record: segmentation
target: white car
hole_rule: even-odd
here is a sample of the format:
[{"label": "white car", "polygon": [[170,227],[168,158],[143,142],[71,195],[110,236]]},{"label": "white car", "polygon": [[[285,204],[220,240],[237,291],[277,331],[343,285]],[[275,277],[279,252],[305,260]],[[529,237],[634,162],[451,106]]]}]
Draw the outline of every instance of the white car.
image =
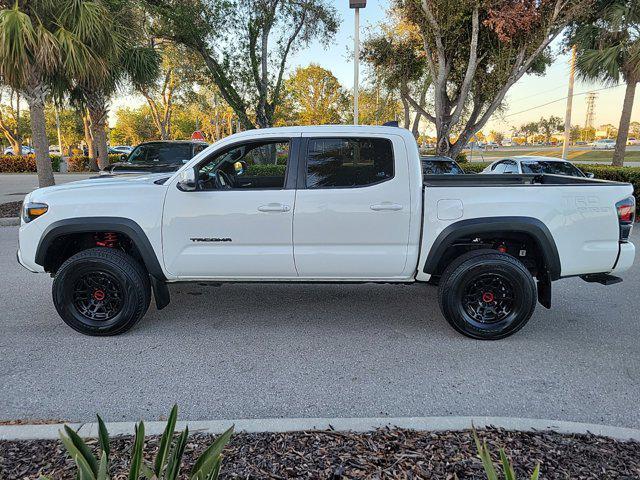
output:
[{"label": "white car", "polygon": [[[529,321],[537,303],[551,307],[551,281],[579,275],[586,281],[611,284],[634,263],[635,249],[629,238],[636,210],[631,184],[556,175],[423,175],[418,147],[410,131],[395,127],[347,126],[316,126],[251,130],[231,135],[204,149],[175,172],[94,178],[36,190],[24,198],[17,260],[32,272],[49,272],[53,277],[53,302],[62,319],[73,329],[89,335],[114,335],[129,330],[147,312],[152,294],[159,309],[170,303],[168,284],[176,282],[325,282],[399,284],[439,282],[439,305],[446,320],[460,333],[478,339],[500,339],[515,333]],[[282,299],[268,297],[264,301],[282,304]]]},{"label": "white car", "polygon": [[615,148],[615,145],[616,141],[612,139],[602,139],[600,140],[596,140],[593,144],[593,149],[598,149],[611,150]]},{"label": "white car", "polygon": [[569,161],[553,157],[533,156],[516,156],[496,161],[487,166],[480,174],[550,174],[593,178],[593,174],[583,172]]},{"label": "white car", "polygon": [[633,146],[640,145],[640,139],[638,139],[634,137],[629,137],[627,140],[627,146]]},{"label": "white car", "polygon": [[[31,147],[26,145],[22,145],[21,150],[21,155],[26,155],[35,154],[35,150]],[[8,147],[4,149],[4,155],[15,155],[14,151],[12,147]]]},{"label": "white car", "polygon": [[55,155],[60,156],[61,154],[61,150],[59,146],[57,145],[51,145],[49,148],[49,154],[51,155]]}]

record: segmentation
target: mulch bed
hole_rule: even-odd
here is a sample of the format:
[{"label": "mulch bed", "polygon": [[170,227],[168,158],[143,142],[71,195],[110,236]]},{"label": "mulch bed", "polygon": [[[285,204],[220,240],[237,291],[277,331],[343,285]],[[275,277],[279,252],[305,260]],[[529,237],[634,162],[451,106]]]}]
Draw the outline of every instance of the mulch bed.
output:
[{"label": "mulch bed", "polygon": [[[381,478],[478,479],[485,478],[470,431],[454,432],[423,432],[387,428],[365,433],[347,433],[328,431],[285,433],[235,434],[226,451],[220,478]],[[519,479],[528,479],[537,462],[541,462],[541,479],[640,479],[640,442],[622,442],[592,435],[566,435],[544,432],[509,432],[499,429],[490,428],[479,432],[480,439],[486,439],[497,463],[498,448],[502,445],[511,459]],[[36,479],[42,474],[55,479],[75,479],[75,468],[59,441],[1,441],[0,446],[0,479]],[[124,479],[132,443],[132,437],[116,437],[111,440],[111,475],[114,480]],[[185,450],[182,479],[186,477],[195,459],[214,438],[205,434],[192,434]],[[159,437],[148,437],[145,451],[150,461],[158,445]]]},{"label": "mulch bed", "polygon": [[20,211],[22,203],[21,201],[15,201],[17,202],[0,203],[0,218],[15,217],[20,216]]}]

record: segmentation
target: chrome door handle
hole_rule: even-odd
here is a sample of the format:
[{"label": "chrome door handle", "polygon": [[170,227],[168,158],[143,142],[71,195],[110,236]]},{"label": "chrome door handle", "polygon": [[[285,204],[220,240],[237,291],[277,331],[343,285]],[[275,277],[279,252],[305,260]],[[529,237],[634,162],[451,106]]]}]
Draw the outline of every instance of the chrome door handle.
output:
[{"label": "chrome door handle", "polygon": [[384,203],[370,205],[371,210],[378,211],[398,211],[403,209],[402,205],[389,202],[382,202]]},{"label": "chrome door handle", "polygon": [[287,205],[276,203],[271,203],[269,204],[263,205],[258,207],[258,211],[263,212],[288,212],[291,208]]}]

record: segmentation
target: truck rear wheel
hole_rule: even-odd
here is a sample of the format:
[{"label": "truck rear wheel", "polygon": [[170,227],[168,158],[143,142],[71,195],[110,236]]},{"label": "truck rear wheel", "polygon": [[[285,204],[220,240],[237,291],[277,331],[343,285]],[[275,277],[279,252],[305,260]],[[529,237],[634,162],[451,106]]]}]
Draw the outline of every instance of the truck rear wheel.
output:
[{"label": "truck rear wheel", "polygon": [[510,255],[492,250],[477,250],[466,253],[454,260],[445,270],[441,278],[439,288],[439,304],[444,317],[454,329],[466,336],[477,339],[492,340],[504,338],[513,334],[525,325],[533,313],[536,303],[536,287],[532,275],[520,261]]},{"label": "truck rear wheel", "polygon": [[84,334],[95,336],[117,335],[131,329],[146,312],[150,303],[150,284],[148,273],[133,257],[119,250],[111,248],[92,248],[80,252],[66,260],[59,269],[54,279],[52,293],[55,307],[62,319],[72,328]]}]

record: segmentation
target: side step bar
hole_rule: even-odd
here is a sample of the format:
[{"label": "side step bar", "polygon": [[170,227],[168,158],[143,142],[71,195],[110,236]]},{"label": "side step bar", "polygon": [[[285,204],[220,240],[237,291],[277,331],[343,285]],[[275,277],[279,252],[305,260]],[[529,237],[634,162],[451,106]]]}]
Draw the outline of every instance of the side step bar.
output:
[{"label": "side step bar", "polygon": [[623,281],[622,278],[617,277],[609,274],[603,273],[597,273],[595,274],[590,274],[582,275],[581,278],[585,281],[591,283],[599,283],[603,285],[611,285],[619,283]]}]

